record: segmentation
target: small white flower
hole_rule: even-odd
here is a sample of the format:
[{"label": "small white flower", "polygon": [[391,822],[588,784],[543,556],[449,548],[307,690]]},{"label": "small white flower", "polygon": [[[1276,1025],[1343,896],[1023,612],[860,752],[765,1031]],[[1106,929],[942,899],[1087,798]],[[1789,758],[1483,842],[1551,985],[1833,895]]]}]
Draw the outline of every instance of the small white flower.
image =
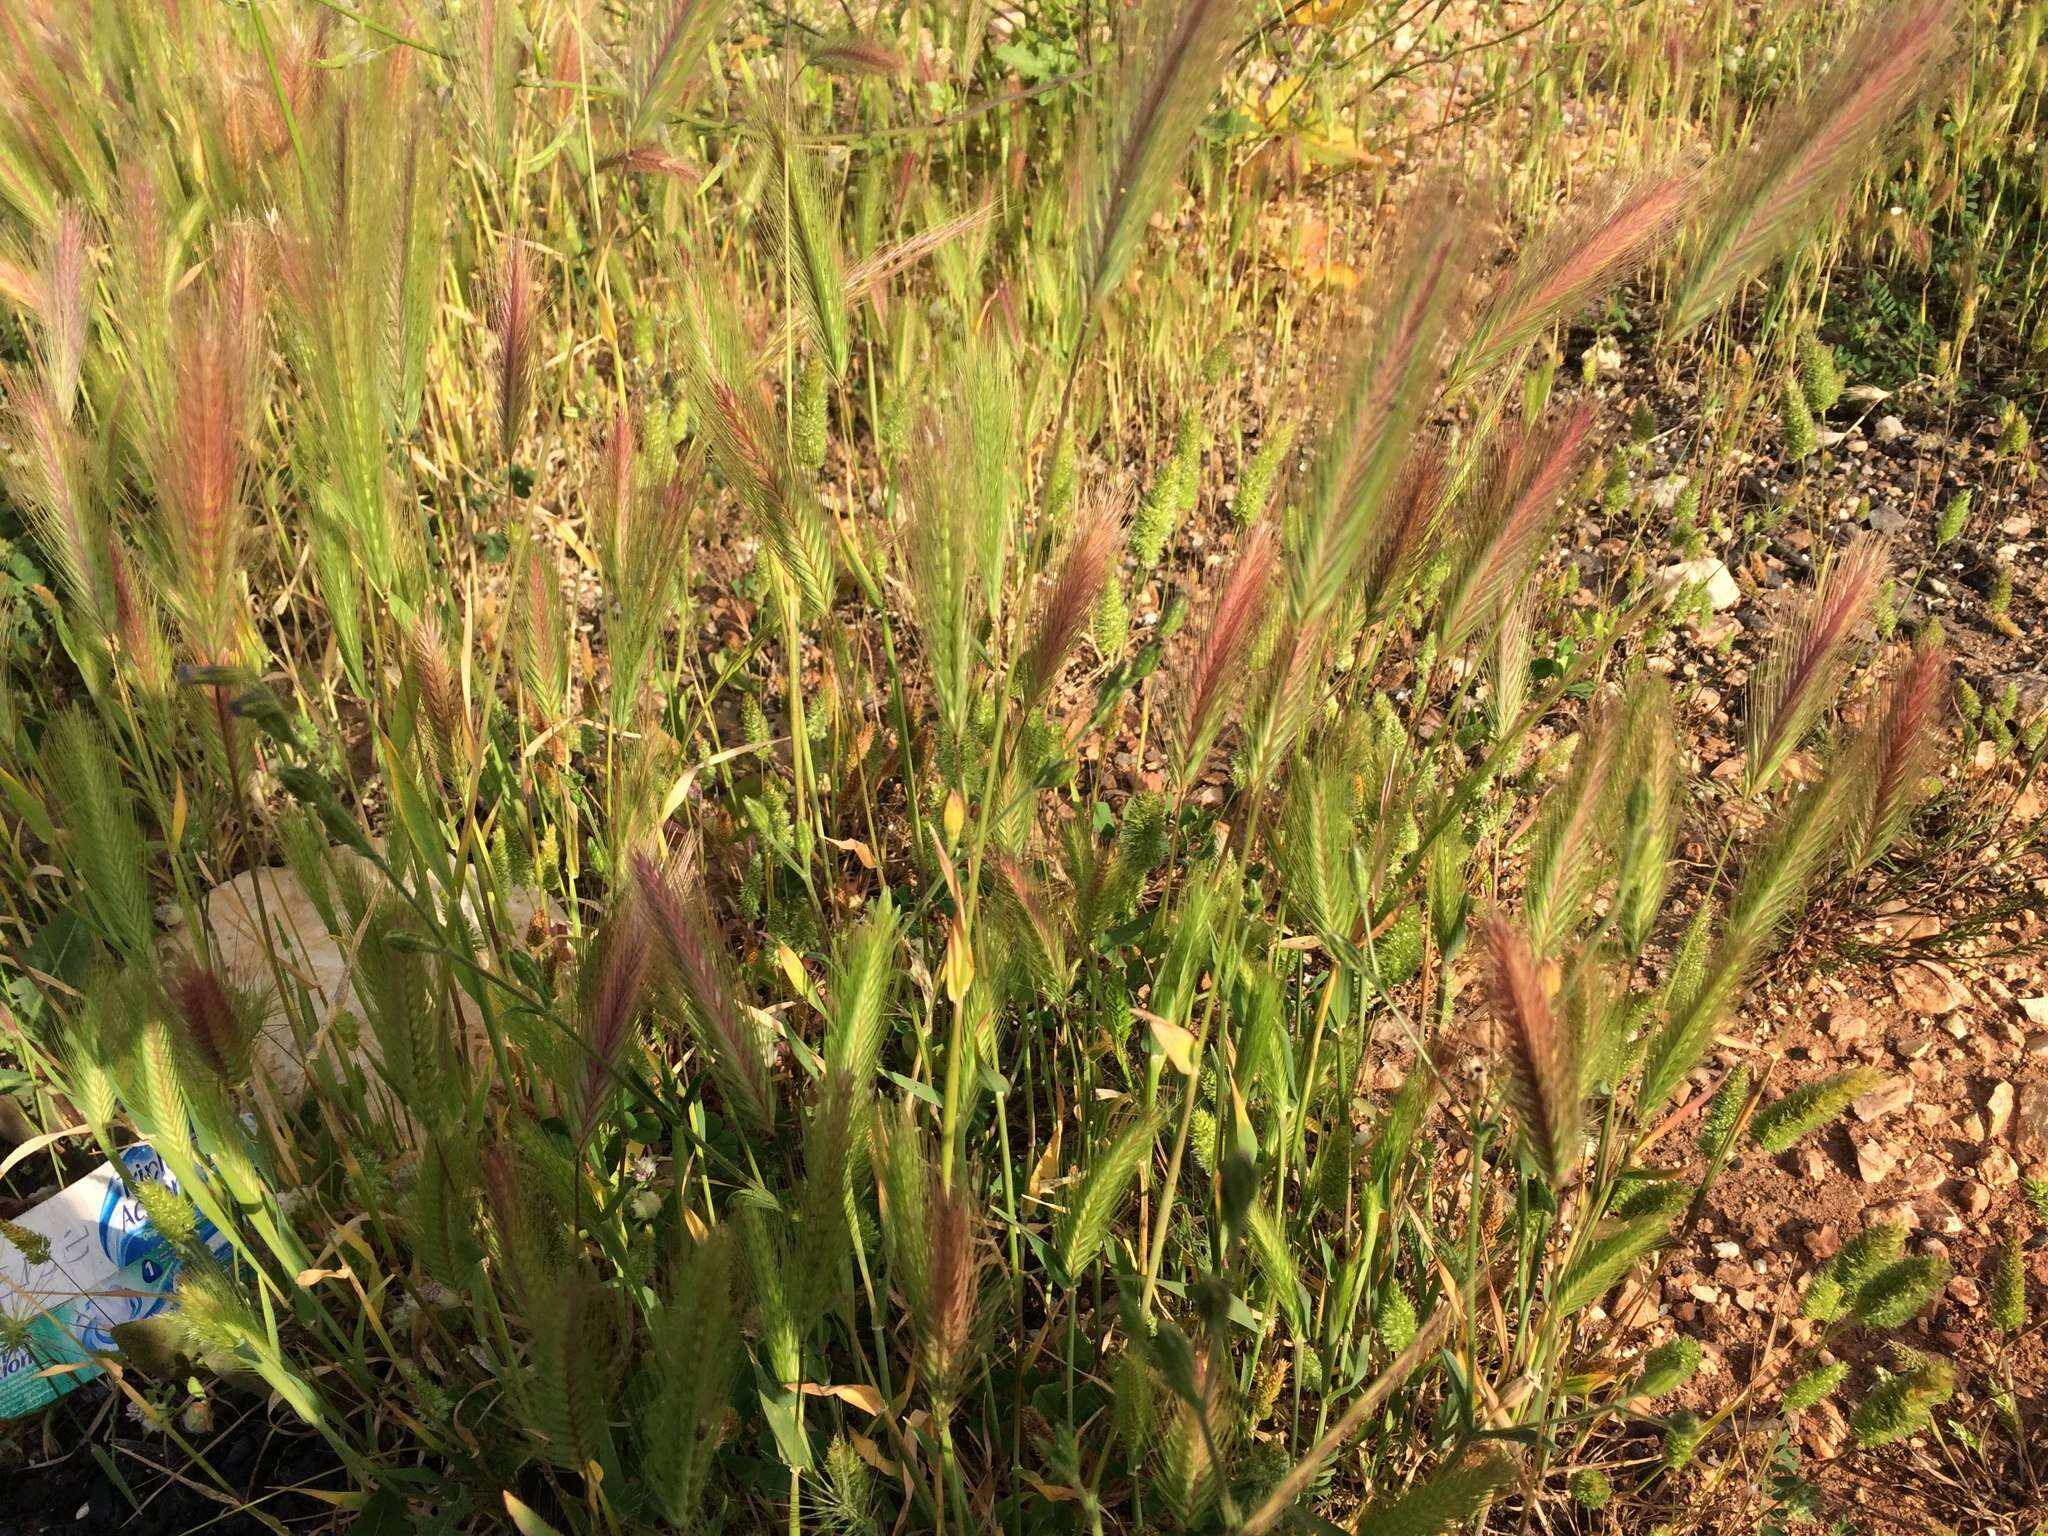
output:
[{"label": "small white flower", "polygon": [[661,1199],[659,1195],[649,1190],[642,1190],[633,1196],[629,1203],[631,1211],[635,1219],[644,1222],[652,1221],[661,1208]]}]

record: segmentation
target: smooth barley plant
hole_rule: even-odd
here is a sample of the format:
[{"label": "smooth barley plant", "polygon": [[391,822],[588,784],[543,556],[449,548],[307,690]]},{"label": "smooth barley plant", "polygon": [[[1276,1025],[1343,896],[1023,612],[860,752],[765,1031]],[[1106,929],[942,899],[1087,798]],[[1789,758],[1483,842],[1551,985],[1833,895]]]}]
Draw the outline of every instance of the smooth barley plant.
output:
[{"label": "smooth barley plant", "polygon": [[[1733,1157],[1783,1154],[1871,1086],[1856,1072],[1785,1092],[1709,1063],[1746,983],[1820,898],[1909,845],[1950,700],[1943,649],[1873,639],[1891,557],[1868,537],[1831,549],[1754,669],[1740,781],[1697,773],[1644,637],[1667,616],[1639,561],[1583,610],[1552,557],[1615,468],[1629,493],[1631,421],[1558,366],[1572,328],[1627,302],[1677,356],[1774,283],[1944,98],[1959,36],[1945,0],[1873,8],[1717,154],[1654,142],[1573,192],[1437,166],[1373,217],[1370,276],[1311,334],[1234,196],[1258,67],[1338,20],[1231,0],[1090,10],[807,6],[798,25],[716,1],[92,7],[0,0],[13,100],[0,123],[8,510],[37,563],[48,667],[8,671],[0,743],[8,870],[5,1045],[51,1131],[42,1158],[147,1139],[177,1183],[138,1192],[181,1269],[175,1354],[320,1444],[335,1506],[396,1530],[1078,1531],[1515,1528],[1671,1499],[1759,1399],[1788,1414],[1840,1395],[1867,1446],[1919,1432],[1956,1385],[1950,1363],[1900,1349],[1851,1375],[1833,1344],[1907,1326],[1948,1276],[1883,1226],[1852,1236],[1805,1293],[1815,1344],[1728,1403],[1702,1399],[1700,1345],[1653,1338],[1631,1307]],[[1787,456],[1804,459],[1844,388],[1832,351],[1804,331],[1776,369]],[[1245,416],[1230,359],[1295,357],[1316,381]],[[1999,1280],[2000,1326],[2024,1326],[2024,1286]]]}]

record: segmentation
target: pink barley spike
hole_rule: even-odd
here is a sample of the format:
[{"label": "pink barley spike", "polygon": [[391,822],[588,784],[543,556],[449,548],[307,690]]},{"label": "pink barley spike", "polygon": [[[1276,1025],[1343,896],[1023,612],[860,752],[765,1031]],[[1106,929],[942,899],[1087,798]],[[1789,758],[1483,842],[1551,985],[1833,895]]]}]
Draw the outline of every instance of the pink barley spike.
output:
[{"label": "pink barley spike", "polygon": [[1510,1096],[1530,1145],[1554,1184],[1563,1184],[1579,1154],[1580,1093],[1569,1043],[1547,993],[1528,942],[1514,926],[1495,915],[1481,922],[1478,933],[1485,953],[1487,990],[1493,1013],[1505,1031],[1504,1049],[1507,1059]]},{"label": "pink barley spike", "polygon": [[1183,726],[1184,776],[1195,773],[1220,729],[1241,683],[1240,669],[1253,639],[1278,566],[1278,546],[1270,526],[1262,523],[1250,533],[1219,596],[1190,674]]},{"label": "pink barley spike", "polygon": [[1917,801],[1935,747],[1937,722],[1946,694],[1949,660],[1940,646],[1920,646],[1889,690],[1871,731],[1869,800],[1857,847],[1855,864],[1861,869],[1880,857],[1898,836]]},{"label": "pink barley spike", "polygon": [[537,323],[537,306],[531,257],[525,240],[515,236],[509,241],[496,294],[495,319],[501,451],[509,463],[531,403]]},{"label": "pink barley spike", "polygon": [[1021,704],[1026,714],[1037,705],[1056,677],[1088,619],[1108,574],[1115,530],[1112,520],[1098,509],[1085,519],[1074,540],[1040,616],[1038,626],[1021,668],[1022,687]]},{"label": "pink barley spike", "polygon": [[578,1111],[579,1123],[587,1129],[605,1097],[618,1062],[631,1042],[639,1017],[651,958],[651,937],[638,901],[629,895],[596,956],[596,975],[582,1013],[583,1044],[586,1053]]},{"label": "pink barley spike", "polygon": [[1764,789],[1812,728],[1833,697],[1852,658],[1853,646],[1870,613],[1889,566],[1882,540],[1865,535],[1857,539],[1822,576],[1814,594],[1794,622],[1781,631],[1758,672],[1750,704],[1748,782],[1752,793]]}]

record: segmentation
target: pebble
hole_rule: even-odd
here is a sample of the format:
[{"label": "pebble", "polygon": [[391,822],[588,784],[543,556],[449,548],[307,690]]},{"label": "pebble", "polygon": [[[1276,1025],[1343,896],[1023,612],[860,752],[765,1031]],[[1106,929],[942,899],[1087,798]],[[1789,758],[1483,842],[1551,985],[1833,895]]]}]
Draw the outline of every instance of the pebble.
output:
[{"label": "pebble", "polygon": [[2024,1085],[2018,1095],[2013,1137],[2016,1154],[2030,1163],[2048,1161],[2048,1082],[2033,1082]]},{"label": "pebble", "polygon": [[1712,555],[1661,568],[1657,574],[1658,585],[1668,602],[1689,588],[1702,588],[1713,611],[1720,612],[1736,607],[1741,601],[1740,588],[1724,562]]},{"label": "pebble", "polygon": [[1916,1195],[1933,1193],[1944,1183],[1948,1175],[1946,1167],[1940,1159],[1930,1154],[1922,1153],[1912,1157],[1903,1171],[1902,1178],[1907,1191]]},{"label": "pebble", "polygon": [[1869,1019],[1861,1014],[1837,1011],[1829,1014],[1824,1027],[1829,1037],[1838,1043],[1846,1045],[1861,1040],[1868,1034],[1870,1027]]},{"label": "pebble", "polygon": [[1913,1100],[1913,1086],[1910,1081],[1901,1079],[1874,1088],[1853,1101],[1852,1110],[1858,1120],[1867,1124],[1894,1113],[1908,1106]]},{"label": "pebble", "polygon": [[2012,1122],[2016,1100],[2014,1088],[2010,1082],[2001,1081],[1992,1088],[1986,1102],[1984,1128],[1978,1139],[2003,1140]]},{"label": "pebble", "polygon": [[1864,1226],[1889,1225],[1902,1225],[1909,1228],[1916,1228],[1924,1226],[1919,1213],[1911,1202],[1901,1200],[1872,1205],[1863,1212]]},{"label": "pebble", "polygon": [[1880,1184],[1895,1168],[1897,1161],[1896,1154],[1884,1144],[1875,1140],[1868,1140],[1855,1145],[1856,1163],[1859,1175],[1866,1184]]}]

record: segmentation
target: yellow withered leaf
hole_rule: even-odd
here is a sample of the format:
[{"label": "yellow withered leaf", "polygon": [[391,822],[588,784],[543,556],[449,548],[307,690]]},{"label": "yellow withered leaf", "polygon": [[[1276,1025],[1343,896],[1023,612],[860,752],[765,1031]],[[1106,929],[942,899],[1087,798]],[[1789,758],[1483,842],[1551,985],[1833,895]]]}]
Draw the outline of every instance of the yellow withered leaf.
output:
[{"label": "yellow withered leaf", "polygon": [[858,839],[840,839],[827,837],[823,840],[830,846],[852,854],[865,869],[872,871],[878,869],[878,862],[875,854],[866,842]]},{"label": "yellow withered leaf", "polygon": [[508,1490],[502,1494],[508,1515],[521,1536],[560,1536],[558,1529]]},{"label": "yellow withered leaf", "polygon": [[1347,19],[1361,8],[1362,0],[1305,0],[1286,14],[1289,24],[1299,26],[1313,26],[1332,25]]},{"label": "yellow withered leaf", "polygon": [[957,1006],[962,1002],[973,984],[975,972],[971,943],[965,928],[956,917],[950,924],[947,951],[944,962],[943,979],[949,999]]},{"label": "yellow withered leaf", "polygon": [[1073,1502],[1080,1502],[1084,1496],[1078,1491],[1064,1485],[1049,1484],[1026,1471],[1019,1473],[1038,1495],[1052,1503]]},{"label": "yellow withered leaf", "polygon": [[834,1398],[848,1403],[876,1417],[882,1416],[887,1410],[886,1401],[877,1389],[866,1383],[844,1384],[823,1384],[805,1382],[797,1388],[803,1395]]},{"label": "yellow withered leaf", "polygon": [[1196,1037],[1191,1031],[1158,1015],[1133,1009],[1147,1024],[1154,1043],[1175,1069],[1184,1076],[1194,1076]]},{"label": "yellow withered leaf", "polygon": [[799,999],[808,995],[808,980],[801,959],[787,944],[778,943],[776,949],[776,961],[792,991]]},{"label": "yellow withered leaf", "polygon": [[1039,1198],[1057,1176],[1062,1148],[1064,1121],[1055,1121],[1046,1149],[1037,1161],[1027,1179],[1026,1196],[1032,1199]]},{"label": "yellow withered leaf", "polygon": [[1312,287],[1325,287],[1348,292],[1357,289],[1361,280],[1360,275],[1355,268],[1344,262],[1320,262],[1301,268],[1296,274],[1302,281]]},{"label": "yellow withered leaf", "polygon": [[949,791],[943,809],[942,824],[948,844],[957,843],[964,827],[966,812],[965,802],[957,791]]},{"label": "yellow withered leaf", "polygon": [[898,1464],[885,1455],[872,1439],[857,1432],[849,1432],[848,1437],[856,1452],[864,1462],[888,1477],[895,1478],[902,1474]]}]

